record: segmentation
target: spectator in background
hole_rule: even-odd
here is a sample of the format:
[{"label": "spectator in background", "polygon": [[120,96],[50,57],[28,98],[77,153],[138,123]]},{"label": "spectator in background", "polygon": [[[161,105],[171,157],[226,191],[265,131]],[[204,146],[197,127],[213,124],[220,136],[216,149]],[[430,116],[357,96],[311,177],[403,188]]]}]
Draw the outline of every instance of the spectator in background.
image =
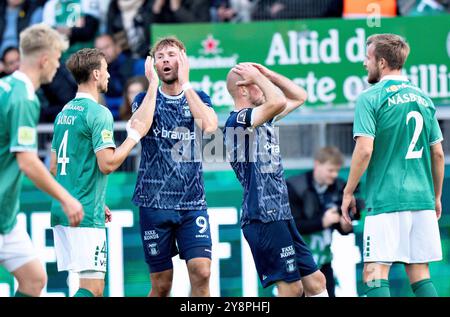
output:
[{"label": "spectator in background", "polygon": [[107,25],[108,11],[111,0],[100,0],[99,3],[100,19],[99,34],[102,34],[107,33]]},{"label": "spectator in background", "polygon": [[104,95],[106,104],[112,113],[115,120],[119,120],[119,109],[122,103],[126,82],[131,77],[139,75],[144,75],[144,68],[145,60],[133,58],[122,51],[121,47],[117,44],[111,35],[107,34],[99,35],[95,40],[95,48],[99,49],[105,56],[106,61],[108,64],[108,71],[110,75],[107,92]]},{"label": "spectator in background", "polygon": [[34,24],[42,22],[42,7],[41,7],[33,1],[29,0],[0,0],[0,55],[3,55],[4,50],[9,47],[19,47],[19,33],[28,26]]},{"label": "spectator in background", "polygon": [[209,0],[155,0],[153,4],[152,11],[154,15],[154,23],[182,23],[205,22],[210,22],[211,20],[210,15],[211,1]]},{"label": "spectator in background", "polygon": [[112,34],[117,42],[124,51],[129,51],[134,58],[145,58],[148,54],[151,42],[150,33],[150,27],[153,21],[152,14],[152,9],[153,0],[111,0],[108,11],[107,22],[107,33]]},{"label": "spectator in background", "polygon": [[450,0],[398,0],[398,4],[399,14],[405,16],[414,16],[431,15],[435,15],[448,14],[450,10]]},{"label": "spectator in background", "polygon": [[82,48],[93,47],[93,41],[99,28],[100,18],[99,0],[50,0],[44,5],[43,18],[43,22],[55,28],[59,32],[67,37],[70,42],[70,47],[63,56],[63,60],[67,59],[69,55],[77,51]]},{"label": "spectator in background", "polygon": [[122,106],[120,107],[119,116],[121,121],[127,121],[131,118],[132,114],[132,110],[131,106],[133,101],[137,94],[148,89],[148,81],[145,76],[136,76],[129,79],[126,84],[125,87]]},{"label": "spectator in background", "polygon": [[78,86],[72,75],[67,68],[64,62],[60,61],[60,65],[51,83],[43,85],[41,85],[41,89],[38,91],[38,95],[41,101],[42,107],[41,105],[40,122],[43,123],[53,123],[57,115],[67,103],[75,97]]},{"label": "spectator in background", "polygon": [[[345,186],[345,181],[338,177],[338,173],[343,163],[343,157],[340,151],[335,147],[323,147],[317,152],[314,159],[314,169],[303,174],[288,178],[287,183],[290,207],[298,230],[307,244],[313,255],[315,261],[326,278],[327,284],[327,290],[330,297],[335,297],[335,278],[331,264],[332,260],[331,246],[333,229],[336,229],[340,233],[345,235],[353,231],[352,225],[345,222],[339,211],[342,200],[343,190]],[[361,202],[358,206],[361,208]]]},{"label": "spectator in background", "polygon": [[315,0],[260,0],[257,5],[254,11],[253,18],[255,20],[289,19],[311,18],[332,17],[341,17],[342,15],[343,0],[323,0],[319,1]]},{"label": "spectator in background", "polygon": [[19,69],[20,63],[20,56],[19,49],[16,47],[9,47],[5,49],[1,58],[0,69],[0,77],[3,77],[11,74],[15,71]]},{"label": "spectator in background", "polygon": [[251,22],[251,14],[253,9],[256,2],[255,0],[213,0],[211,8],[211,22]]}]

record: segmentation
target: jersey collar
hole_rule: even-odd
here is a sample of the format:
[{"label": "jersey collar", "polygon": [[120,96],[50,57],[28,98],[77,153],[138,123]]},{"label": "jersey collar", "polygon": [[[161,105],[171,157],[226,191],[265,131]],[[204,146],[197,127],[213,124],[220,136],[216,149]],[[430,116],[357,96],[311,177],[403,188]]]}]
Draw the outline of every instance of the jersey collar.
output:
[{"label": "jersey collar", "polygon": [[403,75],[385,75],[387,76],[383,76],[380,80],[380,81],[387,80],[392,80],[405,81],[409,81],[407,77]]},{"label": "jersey collar", "polygon": [[159,86],[158,89],[161,95],[162,94],[165,98],[169,99],[173,99],[174,100],[182,98],[184,95],[184,91],[183,91],[179,94],[175,96],[168,95],[163,92],[161,88],[161,86]]},{"label": "jersey collar", "polygon": [[80,98],[84,98],[89,99],[95,102],[96,103],[98,103],[92,95],[88,93],[81,92],[77,92],[75,97],[74,99]]},{"label": "jersey collar", "polygon": [[22,72],[17,70],[11,75],[15,78],[25,83],[25,84],[28,94],[29,99],[31,100],[33,99],[35,95],[35,91],[34,86],[31,80],[26,74]]}]

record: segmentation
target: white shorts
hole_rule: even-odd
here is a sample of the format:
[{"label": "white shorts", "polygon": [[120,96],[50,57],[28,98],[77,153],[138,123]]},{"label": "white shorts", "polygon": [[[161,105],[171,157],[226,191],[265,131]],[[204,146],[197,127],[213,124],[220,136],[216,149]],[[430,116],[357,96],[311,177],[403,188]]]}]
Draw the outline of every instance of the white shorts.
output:
[{"label": "white shorts", "polygon": [[4,266],[9,272],[13,272],[25,264],[37,258],[38,257],[37,253],[27,232],[16,224],[12,231],[6,234],[0,234],[0,265]]},{"label": "white shorts", "polygon": [[86,271],[91,271],[106,272],[107,262],[107,252],[106,233],[105,229],[99,228],[75,227],[70,227],[58,225],[53,228],[54,238],[54,243],[57,261],[57,265],[58,271],[70,271],[76,273]]},{"label": "white shorts", "polygon": [[425,263],[442,260],[442,250],[439,229],[435,210],[423,210],[421,211],[406,211],[387,213],[366,217],[364,227],[364,262],[381,262],[388,263],[399,262],[411,264],[418,263]]}]

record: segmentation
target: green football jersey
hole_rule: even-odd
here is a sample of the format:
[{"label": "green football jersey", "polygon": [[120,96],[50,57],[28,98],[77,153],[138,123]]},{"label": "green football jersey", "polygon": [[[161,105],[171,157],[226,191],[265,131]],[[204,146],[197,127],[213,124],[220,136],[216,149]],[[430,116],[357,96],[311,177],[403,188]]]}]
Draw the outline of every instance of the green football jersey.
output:
[{"label": "green football jersey", "polygon": [[[54,123],[54,134],[52,142],[52,150],[56,155],[57,170],[56,179],[68,191],[83,205],[85,215],[79,227],[86,227],[105,228],[105,216],[104,211],[107,176],[100,171],[95,153],[106,148],[115,148],[113,133],[113,118],[111,112],[105,107],[97,103],[90,94],[82,93],[77,93],[76,97],[66,105],[57,116]],[[53,200],[51,210],[51,226],[60,225],[69,226],[69,222],[58,201]]]},{"label": "green football jersey", "polygon": [[31,81],[24,73],[17,71],[11,75],[0,80],[0,192],[0,234],[5,234],[11,231],[14,227],[16,223],[16,217],[19,210],[19,199],[23,174],[19,168],[16,158],[16,152],[37,152],[37,136],[36,127],[38,123],[40,111],[40,104]]},{"label": "green football jersey", "polygon": [[385,76],[382,80],[362,93],[357,100],[353,130],[354,137],[363,136],[374,138],[374,146],[372,156],[367,171],[366,204],[369,215],[389,212],[413,210],[435,210],[434,187],[431,168],[430,146],[442,141],[443,137],[435,115],[436,109],[430,98],[423,93],[420,89],[409,82],[405,76]]}]

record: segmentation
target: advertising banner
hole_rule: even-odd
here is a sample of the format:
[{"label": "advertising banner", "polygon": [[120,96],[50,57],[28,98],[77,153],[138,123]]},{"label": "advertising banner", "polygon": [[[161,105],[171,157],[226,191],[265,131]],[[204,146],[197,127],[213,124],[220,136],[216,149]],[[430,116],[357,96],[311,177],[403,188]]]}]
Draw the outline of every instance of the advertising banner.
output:
[{"label": "advertising banner", "polygon": [[437,105],[450,105],[450,15],[427,17],[407,17],[372,20],[315,19],[268,22],[256,22],[241,24],[220,23],[171,25],[163,24],[152,26],[153,42],[162,36],[175,35],[186,45],[191,71],[191,81],[195,83],[195,87],[204,91],[212,97],[212,102],[217,111],[230,112],[232,101],[226,90],[226,76],[231,67],[241,62],[254,62],[262,64],[292,79],[308,91],[308,101],[304,106],[315,109],[325,109],[339,107],[352,107],[356,99],[363,89],[367,88],[366,71],[363,66],[365,55],[365,44],[368,36],[378,33],[395,33],[406,38],[411,48],[411,52],[404,69],[411,82],[417,85],[429,95]]}]

